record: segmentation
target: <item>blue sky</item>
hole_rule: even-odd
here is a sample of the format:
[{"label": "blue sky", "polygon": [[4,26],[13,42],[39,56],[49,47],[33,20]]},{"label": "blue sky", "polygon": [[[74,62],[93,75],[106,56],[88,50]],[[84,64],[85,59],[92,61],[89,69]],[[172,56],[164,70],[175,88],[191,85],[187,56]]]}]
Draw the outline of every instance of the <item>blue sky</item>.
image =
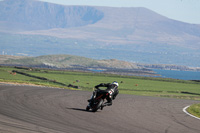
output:
[{"label": "blue sky", "polygon": [[60,4],[69,5],[84,5],[101,6],[120,7],[145,7],[154,11],[169,18],[185,22],[195,24],[200,24],[200,0],[55,0],[40,0],[43,1]]}]

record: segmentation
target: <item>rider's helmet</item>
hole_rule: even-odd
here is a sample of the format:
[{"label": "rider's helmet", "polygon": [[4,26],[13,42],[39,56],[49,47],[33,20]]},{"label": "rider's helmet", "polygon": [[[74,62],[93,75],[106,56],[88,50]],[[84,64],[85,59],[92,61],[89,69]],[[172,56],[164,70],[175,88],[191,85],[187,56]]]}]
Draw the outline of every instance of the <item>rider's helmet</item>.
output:
[{"label": "rider's helmet", "polygon": [[119,86],[118,82],[114,81],[112,84],[116,85],[118,87]]}]

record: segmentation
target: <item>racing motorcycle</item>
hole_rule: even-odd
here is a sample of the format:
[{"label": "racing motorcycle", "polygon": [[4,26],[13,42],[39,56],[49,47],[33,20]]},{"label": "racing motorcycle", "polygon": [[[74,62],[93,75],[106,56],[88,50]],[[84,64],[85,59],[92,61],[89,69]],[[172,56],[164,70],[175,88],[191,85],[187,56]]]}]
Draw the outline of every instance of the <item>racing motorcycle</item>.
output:
[{"label": "racing motorcycle", "polygon": [[91,109],[92,112],[95,112],[102,107],[102,103],[103,104],[105,99],[106,99],[107,96],[109,96],[109,92],[104,91],[104,90],[97,89],[95,90],[94,90],[90,100],[88,100],[89,103],[86,107],[86,111],[89,111]]}]

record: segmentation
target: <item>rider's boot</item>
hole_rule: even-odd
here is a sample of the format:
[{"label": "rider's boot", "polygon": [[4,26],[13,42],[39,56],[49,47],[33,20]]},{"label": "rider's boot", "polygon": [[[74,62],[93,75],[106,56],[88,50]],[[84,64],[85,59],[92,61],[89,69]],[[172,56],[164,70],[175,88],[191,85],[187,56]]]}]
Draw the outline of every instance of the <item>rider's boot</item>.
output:
[{"label": "rider's boot", "polygon": [[107,105],[104,103],[102,104],[100,109],[103,110],[103,108]]},{"label": "rider's boot", "polygon": [[103,104],[100,109],[103,110],[103,106],[104,108]]}]

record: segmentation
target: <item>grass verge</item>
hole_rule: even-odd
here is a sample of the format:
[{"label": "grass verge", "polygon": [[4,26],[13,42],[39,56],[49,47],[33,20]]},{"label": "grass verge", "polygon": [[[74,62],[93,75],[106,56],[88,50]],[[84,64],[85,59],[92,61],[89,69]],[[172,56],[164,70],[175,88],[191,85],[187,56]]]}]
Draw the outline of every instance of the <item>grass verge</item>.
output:
[{"label": "grass verge", "polygon": [[187,107],[187,110],[188,112],[193,115],[200,118],[200,103],[196,104],[191,105],[188,109]]}]

